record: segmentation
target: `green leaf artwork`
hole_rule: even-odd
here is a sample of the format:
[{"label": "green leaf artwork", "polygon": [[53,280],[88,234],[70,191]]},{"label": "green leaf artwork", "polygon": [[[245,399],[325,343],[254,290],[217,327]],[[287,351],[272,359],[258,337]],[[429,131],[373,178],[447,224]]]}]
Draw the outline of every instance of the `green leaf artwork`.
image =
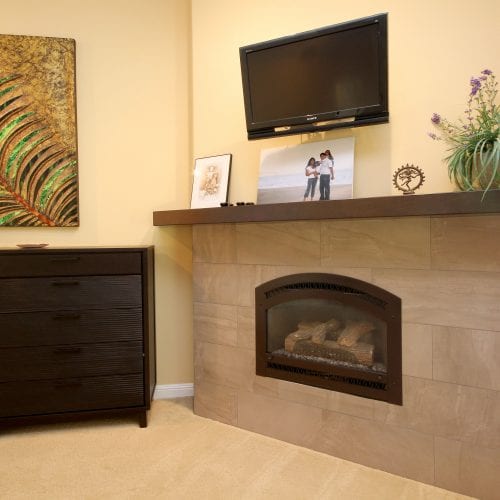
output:
[{"label": "green leaf artwork", "polygon": [[54,38],[7,35],[0,35],[0,226],[79,226],[78,203],[78,169],[76,139],[76,127],[74,53],[74,40]]}]

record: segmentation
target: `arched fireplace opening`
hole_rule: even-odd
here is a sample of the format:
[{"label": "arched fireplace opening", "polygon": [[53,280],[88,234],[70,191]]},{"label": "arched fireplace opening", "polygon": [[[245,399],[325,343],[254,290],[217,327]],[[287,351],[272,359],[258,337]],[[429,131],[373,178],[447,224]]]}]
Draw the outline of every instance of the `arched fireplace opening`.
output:
[{"label": "arched fireplace opening", "polygon": [[305,273],[282,277],[257,286],[255,293],[256,315],[256,375],[276,378],[402,405],[401,330],[401,302],[400,298],[372,284],[346,276],[321,273]]}]

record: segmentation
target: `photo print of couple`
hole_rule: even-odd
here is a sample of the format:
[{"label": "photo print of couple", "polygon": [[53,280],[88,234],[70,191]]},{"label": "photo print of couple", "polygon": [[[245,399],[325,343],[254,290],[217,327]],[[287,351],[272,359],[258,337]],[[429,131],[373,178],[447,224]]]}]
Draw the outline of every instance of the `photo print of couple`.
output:
[{"label": "photo print of couple", "polygon": [[348,199],[353,197],[354,137],[346,138],[262,150],[258,190],[257,203],[261,204],[306,201]]}]

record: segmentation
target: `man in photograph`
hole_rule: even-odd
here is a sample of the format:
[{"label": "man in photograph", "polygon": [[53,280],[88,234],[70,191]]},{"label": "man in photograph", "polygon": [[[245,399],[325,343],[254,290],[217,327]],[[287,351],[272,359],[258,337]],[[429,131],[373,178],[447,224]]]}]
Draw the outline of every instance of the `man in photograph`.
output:
[{"label": "man in photograph", "polygon": [[326,153],[320,153],[320,164],[319,168],[320,180],[319,188],[320,192],[320,200],[330,200],[330,181],[334,179],[333,164],[333,160],[329,158]]}]

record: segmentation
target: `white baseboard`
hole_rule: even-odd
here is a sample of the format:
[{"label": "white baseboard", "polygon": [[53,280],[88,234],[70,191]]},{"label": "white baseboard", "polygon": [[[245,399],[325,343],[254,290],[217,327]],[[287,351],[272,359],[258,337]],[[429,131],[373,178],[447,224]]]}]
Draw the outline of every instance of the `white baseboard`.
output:
[{"label": "white baseboard", "polygon": [[170,399],[184,397],[190,397],[194,395],[194,383],[185,383],[183,384],[177,384],[157,385],[154,392],[153,399]]}]

